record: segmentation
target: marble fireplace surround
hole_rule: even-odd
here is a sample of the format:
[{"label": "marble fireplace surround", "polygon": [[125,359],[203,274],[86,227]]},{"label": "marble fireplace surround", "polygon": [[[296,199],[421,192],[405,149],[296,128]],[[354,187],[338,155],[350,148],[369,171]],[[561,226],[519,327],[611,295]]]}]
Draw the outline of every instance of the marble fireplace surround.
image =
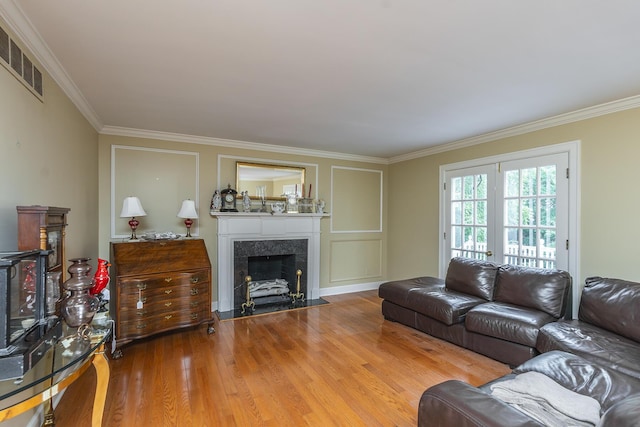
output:
[{"label": "marble fireplace surround", "polygon": [[217,236],[218,250],[218,264],[217,268],[218,286],[218,310],[224,312],[234,310],[234,245],[236,241],[280,240],[308,239],[307,255],[306,288],[306,300],[320,299],[319,275],[320,271],[320,221],[324,214],[277,214],[229,212],[214,212],[210,214],[218,219],[218,232]]}]

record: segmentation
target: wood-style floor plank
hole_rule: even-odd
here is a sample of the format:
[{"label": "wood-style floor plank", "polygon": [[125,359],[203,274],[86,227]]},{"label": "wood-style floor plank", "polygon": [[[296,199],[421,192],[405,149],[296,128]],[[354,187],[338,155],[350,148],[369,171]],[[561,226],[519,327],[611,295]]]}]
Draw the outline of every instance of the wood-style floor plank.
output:
[{"label": "wood-style floor plank", "polygon": [[[147,425],[170,426],[415,426],[417,419],[417,407],[422,392],[431,385],[453,378],[478,385],[510,372],[508,366],[399,324],[383,320],[380,301],[375,291],[325,297],[331,304],[218,322],[215,335],[207,335],[205,327],[175,332],[125,346],[123,359],[110,360],[111,375],[103,419],[103,426],[120,427]],[[90,369],[68,389],[55,411],[57,427],[82,427],[90,425],[96,374]]]}]

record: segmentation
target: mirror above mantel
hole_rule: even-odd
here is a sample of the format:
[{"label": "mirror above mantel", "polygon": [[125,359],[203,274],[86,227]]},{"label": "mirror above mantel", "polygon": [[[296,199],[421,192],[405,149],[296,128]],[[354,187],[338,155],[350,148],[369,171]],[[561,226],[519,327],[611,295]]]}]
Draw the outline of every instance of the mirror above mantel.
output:
[{"label": "mirror above mantel", "polygon": [[296,166],[244,162],[238,161],[236,164],[236,188],[239,194],[244,191],[248,191],[249,196],[253,199],[276,200],[284,200],[287,195],[293,194],[297,194],[297,197],[303,197],[305,185],[305,168]]}]

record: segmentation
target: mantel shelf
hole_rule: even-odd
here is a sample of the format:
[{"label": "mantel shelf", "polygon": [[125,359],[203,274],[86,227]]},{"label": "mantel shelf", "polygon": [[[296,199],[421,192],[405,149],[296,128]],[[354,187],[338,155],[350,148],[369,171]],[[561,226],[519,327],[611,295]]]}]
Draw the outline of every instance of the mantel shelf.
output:
[{"label": "mantel shelf", "polygon": [[329,217],[331,213],[280,213],[258,212],[224,212],[210,211],[210,215],[215,218],[224,217],[290,217]]}]

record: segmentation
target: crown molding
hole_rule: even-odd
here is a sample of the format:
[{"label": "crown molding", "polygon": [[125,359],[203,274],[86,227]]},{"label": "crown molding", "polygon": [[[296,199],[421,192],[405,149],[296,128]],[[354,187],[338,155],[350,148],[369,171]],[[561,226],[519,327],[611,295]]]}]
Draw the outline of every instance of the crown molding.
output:
[{"label": "crown molding", "polygon": [[544,129],[571,123],[617,112],[640,107],[640,95],[630,97],[597,105],[539,120],[468,138],[431,147],[421,150],[389,158],[388,161],[391,164],[428,156],[497,140],[520,135]]},{"label": "crown molding", "polygon": [[76,85],[35,28],[14,0],[0,1],[0,15],[7,24],[10,29],[31,52],[37,60],[52,78],[60,87],[67,96],[94,128],[99,132],[103,125],[100,119],[82,93]]},{"label": "crown molding", "polygon": [[317,150],[243,141],[225,139],[157,131],[111,126],[104,126],[99,133],[109,135],[151,139],[178,142],[242,149],[247,150],[265,151],[276,153],[315,157],[387,165],[389,160],[385,158],[349,154]]}]

